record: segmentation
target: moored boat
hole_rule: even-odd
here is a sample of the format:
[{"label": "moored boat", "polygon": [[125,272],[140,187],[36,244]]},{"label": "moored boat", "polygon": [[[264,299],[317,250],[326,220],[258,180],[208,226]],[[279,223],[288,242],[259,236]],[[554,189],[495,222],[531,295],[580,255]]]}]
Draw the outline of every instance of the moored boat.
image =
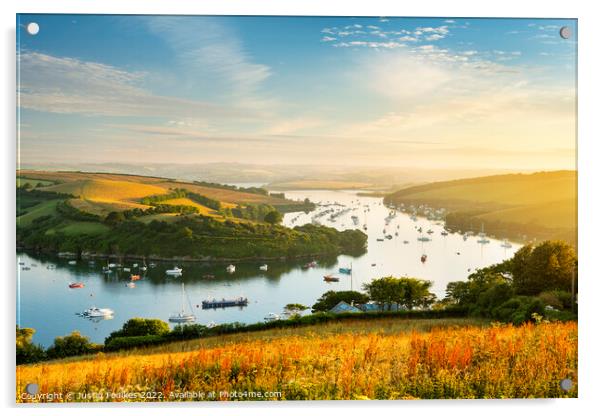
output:
[{"label": "moored boat", "polygon": [[114,315],[114,311],[112,309],[106,308],[91,307],[85,310],[81,313],[79,315],[90,318],[102,318],[111,317]]},{"label": "moored boat", "polygon": [[83,288],[85,286],[84,283],[80,282],[69,283],[69,288],[74,289],[79,288]]},{"label": "moored boat", "polygon": [[326,274],[323,278],[324,281],[329,282],[339,282],[339,277],[334,276],[331,274],[327,275]]},{"label": "moored boat", "polygon": [[239,306],[248,306],[248,298],[244,297],[239,297],[235,298],[228,299],[224,298],[220,299],[214,299],[206,300],[202,301],[202,309],[211,309],[228,307]]},{"label": "moored boat", "polygon": [[167,269],[165,273],[169,275],[171,275],[178,276],[182,274],[183,269],[179,268],[176,266],[172,269]]},{"label": "moored boat", "polygon": [[168,318],[169,321],[175,323],[182,323],[193,322],[197,319],[195,315],[191,313],[187,313],[185,310],[185,290],[184,283],[182,283],[182,303],[180,312],[176,314],[172,315]]},{"label": "moored boat", "polygon": [[264,317],[264,319],[265,322],[271,322],[276,321],[281,319],[280,315],[274,313],[270,313]]}]

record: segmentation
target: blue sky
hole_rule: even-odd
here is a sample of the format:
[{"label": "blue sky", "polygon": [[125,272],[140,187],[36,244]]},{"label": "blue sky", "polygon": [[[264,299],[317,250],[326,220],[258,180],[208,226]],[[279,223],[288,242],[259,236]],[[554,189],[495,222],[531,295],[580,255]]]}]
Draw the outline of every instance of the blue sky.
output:
[{"label": "blue sky", "polygon": [[[27,164],[60,163],[76,158],[80,162],[175,163],[235,162],[267,164],[285,163],[445,167],[492,167],[530,170],[574,167],[575,141],[576,20],[415,18],[244,17],[43,15],[18,15],[17,47],[19,71],[20,161]],[[36,36],[28,35],[24,27],[33,20],[41,26]],[[561,26],[571,27],[572,38],[564,41],[557,33]]]}]

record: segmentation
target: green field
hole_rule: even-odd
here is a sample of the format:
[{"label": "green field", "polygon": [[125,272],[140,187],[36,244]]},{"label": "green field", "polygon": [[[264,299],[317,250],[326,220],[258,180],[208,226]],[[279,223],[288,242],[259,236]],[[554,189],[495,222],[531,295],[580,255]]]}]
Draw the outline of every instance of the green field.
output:
[{"label": "green field", "polygon": [[175,222],[179,218],[181,217],[177,214],[171,213],[160,213],[162,214],[157,214],[142,216],[137,220],[141,222],[147,224],[153,221],[171,222]]},{"label": "green field", "polygon": [[42,187],[52,185],[54,184],[54,182],[45,180],[27,178],[25,177],[17,177],[17,187],[21,187],[26,185],[27,184],[30,186],[34,188],[39,186]]},{"label": "green field", "polygon": [[56,214],[56,204],[61,200],[52,200],[48,201],[42,202],[27,210],[26,213],[18,217],[17,218],[17,225],[24,227],[28,226],[36,219],[44,216],[51,215],[51,216]]},{"label": "green field", "polygon": [[96,235],[101,234],[107,232],[110,228],[104,224],[93,222],[73,221],[75,222],[69,222],[62,227],[55,229],[68,235],[74,235],[83,234]]}]

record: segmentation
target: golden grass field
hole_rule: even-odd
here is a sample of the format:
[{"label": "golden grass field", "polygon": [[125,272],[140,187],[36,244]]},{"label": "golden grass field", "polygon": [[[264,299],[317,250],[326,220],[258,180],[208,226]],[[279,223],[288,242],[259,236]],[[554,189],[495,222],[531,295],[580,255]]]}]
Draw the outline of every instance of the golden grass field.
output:
[{"label": "golden grass field", "polygon": [[[29,401],[20,395],[27,383],[39,383],[41,393],[81,393],[156,392],[149,400],[183,400],[181,393],[193,391],[216,392],[215,400],[227,400],[218,392],[280,392],[280,397],[270,399],[297,400],[358,399],[516,398],[577,397],[577,322],[528,324],[518,327],[458,319],[422,320],[403,320],[379,319],[351,321],[293,329],[273,330],[175,343],[144,349],[17,367],[17,401]],[[568,392],[560,390],[559,381],[568,377],[574,381],[574,388]]]},{"label": "golden grass field", "polygon": [[[182,188],[219,201],[226,207],[234,207],[239,204],[268,204],[275,205],[290,204],[290,201],[263,195],[218,188],[214,188],[181,181],[175,181],[164,178],[103,173],[67,172],[57,172],[22,170],[17,172],[20,181],[27,181],[33,184],[40,182],[53,185],[44,186],[44,190],[70,194],[78,197],[69,201],[73,206],[84,211],[103,216],[112,211],[148,207],[139,203],[140,199],[147,196],[166,194],[173,188]],[[208,208],[190,201],[202,211],[211,212]]]}]

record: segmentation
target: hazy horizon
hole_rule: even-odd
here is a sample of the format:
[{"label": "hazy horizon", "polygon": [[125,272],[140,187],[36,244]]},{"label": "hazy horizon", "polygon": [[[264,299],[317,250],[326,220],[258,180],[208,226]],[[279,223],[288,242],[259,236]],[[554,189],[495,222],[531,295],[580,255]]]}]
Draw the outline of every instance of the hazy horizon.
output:
[{"label": "hazy horizon", "polygon": [[[230,163],[264,166],[329,166],[334,169],[355,167],[392,169],[522,171],[576,169],[576,21],[568,19],[467,19],[421,18],[248,17],[48,15],[19,15],[18,44],[19,166],[89,164],[172,165],[176,166]],[[32,20],[40,24],[40,34],[30,37],[23,27]],[[560,26],[569,26],[574,37],[566,41],[557,34]]]}]

